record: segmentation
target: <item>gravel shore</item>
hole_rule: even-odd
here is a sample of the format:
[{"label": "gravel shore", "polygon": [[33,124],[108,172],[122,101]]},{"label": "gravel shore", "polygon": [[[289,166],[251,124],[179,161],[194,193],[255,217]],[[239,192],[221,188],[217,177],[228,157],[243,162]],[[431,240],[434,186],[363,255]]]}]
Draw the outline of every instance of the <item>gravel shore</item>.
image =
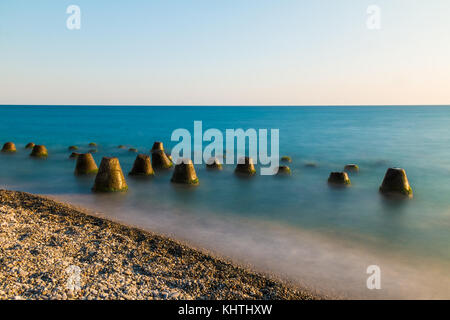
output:
[{"label": "gravel shore", "polygon": [[0,299],[315,299],[319,297],[276,279],[246,269],[204,253],[173,240],[98,217],[91,216],[73,207],[43,197],[21,192],[0,190]]}]

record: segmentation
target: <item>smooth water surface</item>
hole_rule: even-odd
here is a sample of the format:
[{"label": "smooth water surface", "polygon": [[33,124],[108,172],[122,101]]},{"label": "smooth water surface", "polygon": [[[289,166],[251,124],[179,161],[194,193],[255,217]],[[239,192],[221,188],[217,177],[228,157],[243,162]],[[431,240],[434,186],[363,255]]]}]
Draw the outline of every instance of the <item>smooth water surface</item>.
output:
[{"label": "smooth water surface", "polygon": [[[76,199],[78,203],[91,205],[122,220],[151,229],[158,229],[159,218],[166,217],[173,233],[183,233],[185,221],[197,221],[195,232],[179,236],[203,245],[221,237],[207,231],[220,221],[231,221],[238,226],[232,230],[222,230],[224,236],[233,234],[240,242],[227,247],[223,253],[233,256],[233,252],[241,252],[240,256],[253,256],[247,252],[257,249],[256,238],[264,235],[267,226],[279,228],[274,239],[265,239],[269,243],[287,240],[267,250],[286,252],[286,262],[293,257],[292,251],[298,244],[294,236],[311,232],[325,237],[324,242],[345,241],[347,249],[354,245],[364,252],[373,252],[382,257],[394,257],[408,265],[424,262],[437,267],[444,283],[449,280],[450,252],[450,107],[187,107],[1,106],[0,111],[0,142],[14,141],[18,150],[17,154],[0,154],[0,185],[12,189]],[[126,194],[94,195],[90,192],[94,177],[78,178],[73,175],[75,160],[68,160],[70,145],[80,145],[80,152],[88,152],[88,142],[95,142],[100,146],[93,156],[99,165],[102,156],[118,156],[125,175],[130,171],[136,154],[116,147],[122,145],[138,148],[140,153],[148,153],[154,141],[162,141],[169,151],[176,143],[169,140],[174,129],[185,128],[192,132],[195,119],[203,121],[203,129],[267,128],[280,129],[280,155],[290,155],[294,161],[290,164],[292,177],[258,176],[248,179],[239,179],[233,174],[234,166],[226,166],[222,172],[207,172],[203,165],[195,165],[201,185],[195,188],[181,188],[170,183],[171,172],[156,175],[153,179],[127,179],[129,190]],[[387,167],[405,168],[414,193],[414,199],[407,201],[388,201],[379,195],[378,190]],[[331,189],[326,182],[330,171],[342,171],[346,163],[357,163],[362,171],[351,175],[352,187],[344,189]],[[30,141],[48,146],[49,156],[46,160],[31,160],[23,146]],[[274,271],[284,258],[280,256],[279,260],[265,266]],[[249,225],[255,235],[244,241],[251,233],[248,229],[237,230],[244,225]],[[308,267],[318,262],[309,256]],[[309,162],[315,163],[318,167],[306,167]],[[282,273],[291,273],[287,267]],[[257,264],[256,258],[249,262]]]}]

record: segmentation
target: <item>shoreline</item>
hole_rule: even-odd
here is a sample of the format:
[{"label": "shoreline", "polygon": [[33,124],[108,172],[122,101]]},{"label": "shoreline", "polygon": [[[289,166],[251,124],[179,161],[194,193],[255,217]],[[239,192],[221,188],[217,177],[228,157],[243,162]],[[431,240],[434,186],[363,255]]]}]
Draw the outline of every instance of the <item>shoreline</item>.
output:
[{"label": "shoreline", "polygon": [[[41,196],[17,191],[0,190],[0,281],[0,299],[205,299],[264,299],[299,300],[322,299],[323,297],[273,276],[261,273],[193,248],[170,238],[129,226],[101,217],[90,215],[85,210]],[[70,275],[79,268],[79,285],[74,288],[68,281]]]}]

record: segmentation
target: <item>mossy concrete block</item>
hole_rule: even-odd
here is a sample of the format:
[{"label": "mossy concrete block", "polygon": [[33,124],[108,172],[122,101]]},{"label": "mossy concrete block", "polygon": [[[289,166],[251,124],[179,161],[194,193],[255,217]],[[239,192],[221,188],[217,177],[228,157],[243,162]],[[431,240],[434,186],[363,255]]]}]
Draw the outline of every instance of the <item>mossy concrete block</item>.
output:
[{"label": "mossy concrete block", "polygon": [[156,143],[155,141],[151,150],[152,153],[156,151],[164,151],[164,147],[162,142],[158,142],[158,140]]},{"label": "mossy concrete block", "polygon": [[98,168],[92,155],[93,154],[87,153],[83,153],[85,154],[80,154],[78,155],[74,174],[77,175],[90,175],[95,174],[98,172]]},{"label": "mossy concrete block", "polygon": [[409,198],[413,198],[413,192],[408,180],[405,170],[401,168],[389,168],[386,173],[383,181],[381,187],[380,185],[379,191],[383,194],[387,196],[401,196]]},{"label": "mossy concrete block", "polygon": [[13,153],[17,151],[16,148],[15,144],[12,142],[6,142],[3,146],[2,150],[1,151],[1,152],[8,153]]},{"label": "mossy concrete block", "polygon": [[256,170],[254,166],[253,159],[249,157],[244,157],[240,159],[239,159],[238,163],[235,169],[235,173],[240,175],[251,176],[255,174],[256,172]]},{"label": "mossy concrete block", "polygon": [[194,165],[190,159],[183,159],[178,161],[179,162],[175,167],[175,168],[171,181],[172,183],[185,184],[194,185],[198,185],[199,181],[195,171]]},{"label": "mossy concrete block", "polygon": [[332,185],[341,186],[350,186],[351,184],[351,182],[346,172],[331,172],[329,177],[328,179],[328,183]]},{"label": "mossy concrete block", "polygon": [[291,175],[291,171],[290,167],[286,165],[282,165],[277,168],[278,169],[276,175],[287,176],[287,175]]},{"label": "mossy concrete block", "polygon": [[31,157],[35,157],[44,158],[48,156],[48,152],[45,146],[43,145],[35,145],[32,150],[31,154],[30,155]]},{"label": "mossy concrete block", "polygon": [[217,157],[213,157],[209,159],[208,160],[206,164],[206,168],[210,170],[221,170],[223,169],[223,165],[221,164],[219,159]]},{"label": "mossy concrete block", "polygon": [[345,164],[344,170],[345,172],[352,173],[358,173],[359,171],[359,166],[356,164],[347,164],[346,166]]},{"label": "mossy concrete block", "polygon": [[155,170],[157,170],[170,169],[173,165],[172,161],[168,158],[164,151],[160,150],[156,150],[152,152],[151,162],[152,166]]},{"label": "mossy concrete block", "polygon": [[317,168],[318,166],[318,164],[314,162],[307,162],[306,164],[305,162],[305,167],[310,168]]},{"label": "mossy concrete block", "polygon": [[121,168],[118,158],[114,157],[103,157],[97,175],[95,179],[94,187],[92,189],[93,192],[118,192],[127,191],[128,187]]},{"label": "mossy concrete block", "polygon": [[78,156],[82,153],[72,152],[70,156],[69,157],[70,159],[74,159],[78,158]]},{"label": "mossy concrete block", "polygon": [[281,159],[282,162],[291,163],[292,161],[291,157],[287,156],[282,156]]},{"label": "mossy concrete block", "polygon": [[154,175],[154,171],[151,162],[150,156],[143,154],[139,154],[136,158],[134,162],[132,170],[129,173],[130,176],[150,176]]}]

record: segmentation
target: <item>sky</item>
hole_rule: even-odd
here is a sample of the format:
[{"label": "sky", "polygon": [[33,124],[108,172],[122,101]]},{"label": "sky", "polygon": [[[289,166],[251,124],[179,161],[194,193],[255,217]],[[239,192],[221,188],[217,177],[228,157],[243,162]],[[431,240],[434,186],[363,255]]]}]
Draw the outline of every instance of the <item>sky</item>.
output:
[{"label": "sky", "polygon": [[[111,105],[371,105],[450,104],[450,1],[446,0],[167,0],[126,1],[79,0],[0,0],[0,104]],[[70,15],[65,11],[69,5],[78,5],[81,11],[80,30],[69,30],[65,24]],[[380,29],[369,29],[367,7],[375,4],[380,10]]]}]

